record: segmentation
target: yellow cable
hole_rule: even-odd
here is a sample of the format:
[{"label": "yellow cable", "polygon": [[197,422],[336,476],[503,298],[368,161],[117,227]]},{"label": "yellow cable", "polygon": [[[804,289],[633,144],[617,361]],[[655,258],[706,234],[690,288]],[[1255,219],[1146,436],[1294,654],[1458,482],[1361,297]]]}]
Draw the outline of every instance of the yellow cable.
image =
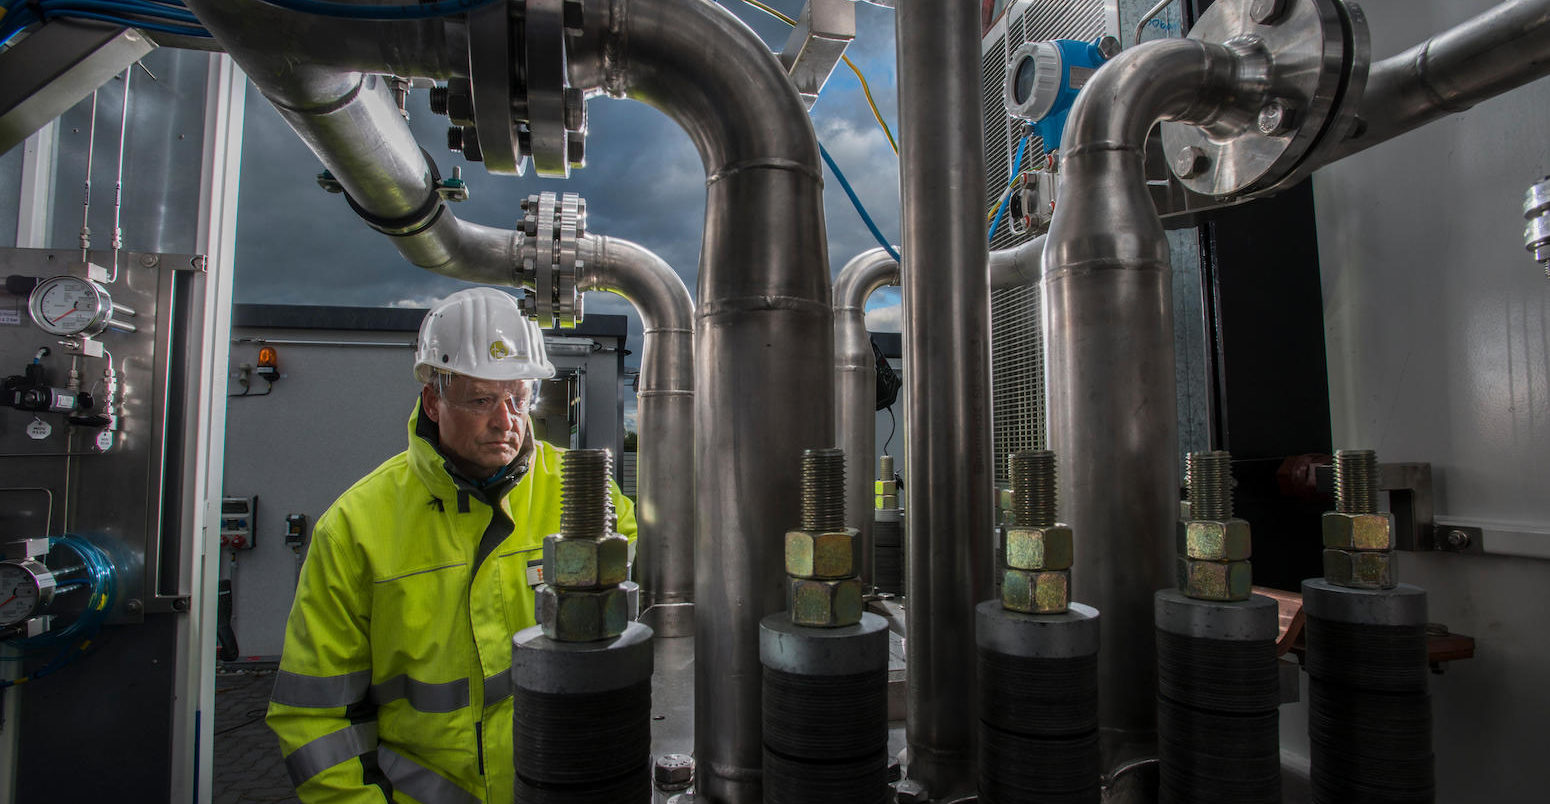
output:
[{"label": "yellow cable", "polygon": [[[898,146],[888,126],[882,117],[870,90],[869,84],[857,65],[846,56],[842,56],[842,60],[853,72],[858,79],[863,89],[864,94],[875,119],[885,135],[894,153],[898,155]],[[793,27],[797,26],[797,21],[779,11],[757,0],[744,0],[742,1]]]}]

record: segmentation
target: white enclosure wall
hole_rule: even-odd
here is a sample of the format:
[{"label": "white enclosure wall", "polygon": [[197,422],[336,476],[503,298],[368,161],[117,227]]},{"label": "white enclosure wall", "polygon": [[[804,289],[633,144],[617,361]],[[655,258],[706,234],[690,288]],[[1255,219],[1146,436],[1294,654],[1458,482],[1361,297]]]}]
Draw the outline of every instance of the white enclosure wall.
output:
[{"label": "white enclosure wall", "polygon": [[[1534,768],[1541,755],[1550,702],[1542,677],[1550,656],[1541,621],[1550,603],[1550,495],[1550,283],[1522,247],[1521,203],[1527,186],[1550,172],[1550,81],[1541,81],[1327,168],[1314,176],[1335,446],[1375,449],[1383,462],[1430,461],[1434,471],[1437,520],[1486,527],[1485,550],[1544,557],[1403,554],[1400,578],[1430,591],[1430,619],[1477,638],[1476,659],[1454,663],[1432,681],[1439,802],[1528,801],[1544,797]],[[1361,3],[1371,22],[1374,59],[1388,57],[1495,4],[1490,0],[1371,0]],[[1298,711],[1288,710],[1283,730],[1285,747],[1307,746]]]}]

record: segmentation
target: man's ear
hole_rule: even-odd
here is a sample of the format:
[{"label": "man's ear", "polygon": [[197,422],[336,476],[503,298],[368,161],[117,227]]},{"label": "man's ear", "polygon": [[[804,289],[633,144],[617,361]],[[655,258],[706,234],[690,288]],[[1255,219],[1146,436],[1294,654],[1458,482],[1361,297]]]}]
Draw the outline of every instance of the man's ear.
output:
[{"label": "man's ear", "polygon": [[421,397],[421,407],[424,414],[433,422],[439,424],[439,400],[438,396],[432,387],[428,384],[422,388]]}]

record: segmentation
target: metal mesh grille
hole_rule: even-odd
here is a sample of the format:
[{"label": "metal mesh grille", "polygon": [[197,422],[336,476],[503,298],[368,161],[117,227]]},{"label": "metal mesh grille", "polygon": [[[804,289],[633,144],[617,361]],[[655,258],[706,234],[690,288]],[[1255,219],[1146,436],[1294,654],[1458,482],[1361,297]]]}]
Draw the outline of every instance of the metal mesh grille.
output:
[{"label": "metal mesh grille", "polygon": [[[1045,399],[1040,287],[1033,285],[996,291],[992,295],[993,441],[996,483],[1007,485],[1007,456],[1014,451],[1045,449]],[[1007,15],[1006,24],[993,29],[983,50],[984,122],[987,170],[987,217],[999,202],[1009,180],[1011,163],[1022,131],[1006,114],[1003,101],[1003,87],[1010,53],[1025,42],[1061,38],[1091,41],[1104,33],[1104,0],[1036,0],[1017,4]],[[1027,241],[1029,234],[1013,234],[1010,226],[1002,225],[991,242],[992,249],[1006,248]],[[1042,139],[1031,135],[1022,161],[1027,166],[1045,157]]]}]

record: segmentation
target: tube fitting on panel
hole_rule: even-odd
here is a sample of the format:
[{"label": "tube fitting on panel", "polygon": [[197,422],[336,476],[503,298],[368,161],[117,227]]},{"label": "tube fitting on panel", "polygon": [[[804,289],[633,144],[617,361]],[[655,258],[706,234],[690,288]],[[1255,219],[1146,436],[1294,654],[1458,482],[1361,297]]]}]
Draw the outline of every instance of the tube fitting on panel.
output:
[{"label": "tube fitting on panel", "polygon": [[1535,259],[1544,268],[1547,278],[1550,278],[1550,176],[1546,176],[1539,182],[1531,186],[1526,194],[1523,206],[1524,216],[1527,222],[1524,237],[1525,248],[1533,254]]}]

